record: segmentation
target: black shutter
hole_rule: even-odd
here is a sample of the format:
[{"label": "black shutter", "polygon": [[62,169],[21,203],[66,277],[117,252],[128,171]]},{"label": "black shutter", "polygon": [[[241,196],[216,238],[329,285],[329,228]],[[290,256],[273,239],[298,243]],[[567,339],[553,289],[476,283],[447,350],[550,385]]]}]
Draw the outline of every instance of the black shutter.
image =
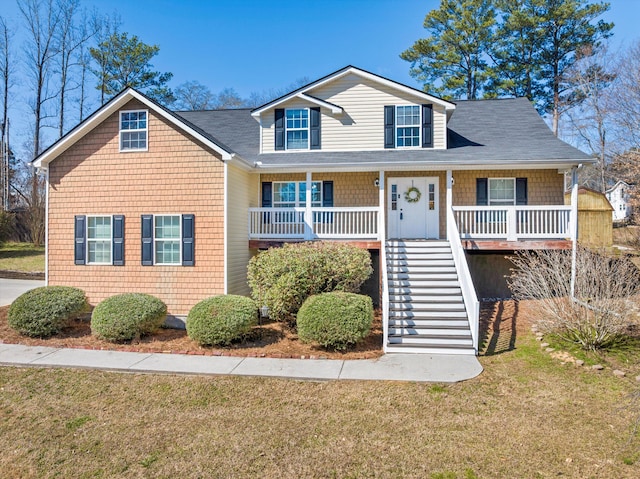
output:
[{"label": "black shutter", "polygon": [[333,207],[333,181],[323,181],[322,186],[323,193],[322,198],[322,207]]},{"label": "black shutter", "polygon": [[275,150],[285,150],[285,109],[275,109]]},{"label": "black shutter", "polygon": [[272,183],[270,182],[262,182],[262,207],[271,207],[272,205]]},{"label": "black shutter", "polygon": [[527,178],[516,178],[516,205],[528,205],[528,197]]},{"label": "black shutter", "polygon": [[74,239],[75,237],[74,255],[75,265],[82,265],[86,264],[86,215],[76,215],[75,218],[75,228]]},{"label": "black shutter", "polygon": [[321,119],[320,108],[316,107],[317,108],[310,108],[310,149],[321,149],[321,132],[320,123]]},{"label": "black shutter", "polygon": [[395,106],[384,106],[384,148],[395,148]]},{"label": "black shutter", "polygon": [[431,104],[422,104],[422,147],[425,148],[429,147],[433,147],[433,108]]},{"label": "black shutter", "polygon": [[141,264],[144,266],[153,266],[153,215],[141,215],[141,235],[142,239]]},{"label": "black shutter", "polygon": [[195,262],[194,239],[195,228],[194,221],[194,214],[186,214],[182,216],[182,266],[194,266]]},{"label": "black shutter", "polygon": [[115,215],[112,217],[113,225],[112,233],[113,247],[113,259],[112,264],[118,266],[124,266],[124,215]]},{"label": "black shutter", "polygon": [[[262,202],[261,206],[264,208],[268,207],[272,207],[272,182],[262,182]],[[270,213],[263,213],[263,224],[269,224],[271,221]]]},{"label": "black shutter", "polygon": [[476,205],[488,205],[488,178],[476,178]]}]

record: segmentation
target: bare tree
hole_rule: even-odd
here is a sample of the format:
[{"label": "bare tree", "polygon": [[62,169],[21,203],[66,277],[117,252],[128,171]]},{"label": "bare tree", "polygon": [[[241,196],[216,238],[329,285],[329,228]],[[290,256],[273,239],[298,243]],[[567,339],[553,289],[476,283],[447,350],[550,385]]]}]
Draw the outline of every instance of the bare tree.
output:
[{"label": "bare tree", "polygon": [[58,31],[57,41],[59,53],[58,58],[58,64],[60,79],[60,85],[58,111],[58,137],[63,136],[65,128],[66,101],[68,92],[79,87],[79,85],[71,85],[71,76],[73,68],[81,65],[82,53],[82,48],[98,31],[99,25],[97,21],[88,21],[86,13],[79,10],[80,0],[59,0],[58,7],[60,11],[60,25]]},{"label": "bare tree", "polygon": [[10,45],[13,34],[10,30],[4,18],[0,16],[0,91],[2,95],[2,116],[0,119],[0,184],[1,204],[2,210],[8,210],[10,206],[10,191],[11,175],[10,158],[12,154],[9,145],[9,121],[8,117],[9,97],[9,92],[12,85],[13,72],[12,51]]},{"label": "bare tree", "polygon": [[174,103],[173,107],[178,110],[203,110],[215,108],[216,96],[209,89],[209,88],[196,81],[188,81],[178,86],[174,93],[176,100]]},{"label": "bare tree", "polygon": [[570,278],[572,256],[571,251],[557,250],[526,251],[512,257],[515,269],[509,279],[509,285],[517,299],[537,299],[538,328],[543,332],[555,334],[566,340],[580,344],[585,349],[606,348],[618,337],[628,332],[628,328],[639,321],[633,307],[634,298],[640,291],[640,272],[628,258],[612,258],[600,252],[578,247],[576,262],[575,296],[571,295]]},{"label": "bare tree", "polygon": [[576,106],[568,111],[568,116],[574,131],[578,134],[581,141],[598,161],[592,170],[596,173],[596,178],[589,182],[588,186],[603,192],[607,190],[607,167],[611,157],[611,152],[608,142],[612,127],[611,85],[616,79],[616,68],[612,61],[612,55],[608,48],[603,46],[596,51],[591,46],[578,53],[578,59],[565,73],[565,82],[571,85],[572,91],[570,103]]}]

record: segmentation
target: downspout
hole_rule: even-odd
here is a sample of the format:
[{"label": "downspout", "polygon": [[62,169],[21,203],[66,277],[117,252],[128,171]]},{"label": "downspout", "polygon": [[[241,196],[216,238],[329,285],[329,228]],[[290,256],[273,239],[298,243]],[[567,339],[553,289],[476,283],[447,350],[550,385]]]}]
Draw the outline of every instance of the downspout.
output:
[{"label": "downspout", "polygon": [[48,264],[49,256],[49,193],[50,189],[49,178],[49,169],[48,165],[45,171],[46,177],[45,206],[45,285],[48,286],[49,284],[49,262]]},{"label": "downspout", "polygon": [[571,191],[571,228],[572,250],[571,270],[570,289],[570,293],[572,300],[575,300],[576,263],[578,234],[578,175],[577,170],[583,165],[581,165],[572,168],[571,173],[572,188]]}]

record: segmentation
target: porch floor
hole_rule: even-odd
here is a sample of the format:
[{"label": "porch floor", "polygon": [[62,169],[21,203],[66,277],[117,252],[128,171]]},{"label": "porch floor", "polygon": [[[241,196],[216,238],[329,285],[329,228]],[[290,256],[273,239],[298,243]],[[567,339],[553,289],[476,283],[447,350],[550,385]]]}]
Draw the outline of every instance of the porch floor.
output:
[{"label": "porch floor", "polygon": [[[281,247],[287,243],[301,243],[309,240],[297,239],[249,239],[249,249],[267,249],[273,247]],[[324,241],[339,242],[356,246],[360,248],[371,250],[380,250],[381,242],[376,240],[352,240],[330,239],[324,239],[322,240],[311,240],[312,241]]]},{"label": "porch floor", "polygon": [[466,250],[489,251],[506,251],[529,250],[563,250],[572,248],[572,240],[567,240],[550,239],[546,240],[542,239],[538,240],[525,240],[511,241],[501,240],[461,239],[462,246]]}]

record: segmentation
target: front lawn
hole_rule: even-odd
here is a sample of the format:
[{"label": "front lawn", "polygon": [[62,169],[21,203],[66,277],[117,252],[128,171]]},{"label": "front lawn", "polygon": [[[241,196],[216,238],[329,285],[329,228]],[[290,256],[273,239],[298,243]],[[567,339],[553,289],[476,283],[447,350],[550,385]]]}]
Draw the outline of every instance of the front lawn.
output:
[{"label": "front lawn", "polygon": [[0,270],[16,271],[23,272],[44,272],[45,268],[45,247],[35,247],[30,243],[22,243],[8,242],[0,245]]},{"label": "front lawn", "polygon": [[[640,389],[640,353],[593,356],[581,367],[545,350],[534,336],[527,321],[531,305],[500,301],[483,306],[483,373],[475,379],[454,385],[351,381],[313,382],[259,378],[151,375],[52,369],[0,368],[0,469],[6,477],[111,477],[358,478],[362,477],[447,479],[498,478],[640,478],[640,435],[636,427],[640,414],[640,403],[631,399]],[[623,369],[627,376],[618,379],[611,370]],[[589,366],[598,361],[605,369],[598,372]]]}]

